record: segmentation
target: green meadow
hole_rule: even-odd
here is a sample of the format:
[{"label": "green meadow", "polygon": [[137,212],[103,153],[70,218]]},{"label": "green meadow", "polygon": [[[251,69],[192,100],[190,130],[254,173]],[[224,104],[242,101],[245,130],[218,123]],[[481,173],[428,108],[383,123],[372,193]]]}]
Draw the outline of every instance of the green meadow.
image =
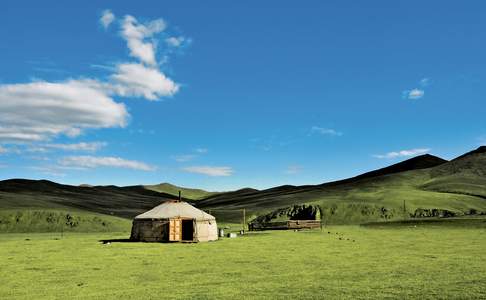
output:
[{"label": "green meadow", "polygon": [[[17,179],[0,181],[0,299],[254,299],[486,299],[486,148],[482,147],[449,162],[428,156],[414,158],[392,166],[338,182],[304,186],[282,186],[264,190],[245,189],[223,193],[212,193],[197,189],[186,189],[168,184],[148,186],[70,186],[42,180],[38,181]],[[127,243],[133,217],[169,199],[177,199],[180,188],[191,203],[215,216],[221,228],[230,225],[233,232],[239,231],[246,222],[276,209],[305,204],[320,205],[324,230],[255,232],[232,239],[227,238],[207,243]],[[446,218],[422,214],[432,210],[449,212]],[[106,244],[101,240],[114,240]]]},{"label": "green meadow", "polygon": [[130,233],[85,233],[67,232],[61,237],[59,233],[0,233],[0,299],[67,299],[71,298],[88,299],[240,299],[244,298],[277,299],[348,299],[405,298],[428,299],[444,298],[451,299],[486,299],[486,222],[478,218],[472,223],[467,226],[455,226],[453,221],[447,224],[425,224],[399,223],[395,226],[331,226],[320,230],[295,232],[291,231],[258,232],[232,239],[225,238],[215,242],[194,244],[180,244],[113,242],[104,245],[100,239],[126,239]]}]

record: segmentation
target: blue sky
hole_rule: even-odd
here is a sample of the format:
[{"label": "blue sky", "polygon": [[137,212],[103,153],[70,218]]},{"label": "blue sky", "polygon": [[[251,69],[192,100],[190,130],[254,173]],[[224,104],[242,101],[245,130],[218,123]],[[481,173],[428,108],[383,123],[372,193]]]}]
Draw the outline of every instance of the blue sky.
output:
[{"label": "blue sky", "polygon": [[285,184],[315,184],[352,176],[428,152],[449,159],[486,143],[486,4],[482,1],[361,1],[147,1],[112,1],[79,3],[3,1],[0,17],[0,179],[15,178],[47,179],[68,184],[86,183],[127,185],[166,182],[215,190],[229,190],[248,186],[262,188]]}]

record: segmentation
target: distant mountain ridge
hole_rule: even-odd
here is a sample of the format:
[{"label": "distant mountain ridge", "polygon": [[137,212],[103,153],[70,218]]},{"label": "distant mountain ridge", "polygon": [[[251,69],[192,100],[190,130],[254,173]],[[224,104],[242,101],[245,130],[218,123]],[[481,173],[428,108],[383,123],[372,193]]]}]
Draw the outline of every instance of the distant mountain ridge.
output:
[{"label": "distant mountain ridge", "polygon": [[198,202],[198,206],[208,209],[229,208],[235,209],[244,208],[265,211],[280,207],[303,203],[318,204],[325,208],[328,212],[328,218],[339,219],[340,223],[353,219],[353,222],[364,221],[368,218],[373,218],[380,214],[378,210],[389,211],[380,215],[392,218],[403,214],[403,206],[406,202],[407,209],[412,211],[420,208],[443,209],[463,213],[470,211],[486,211],[486,159],[486,147],[481,147],[477,149],[450,161],[431,155],[421,155],[378,170],[373,171],[351,178],[317,185],[297,186],[291,186],[287,185],[264,190],[247,193],[230,192],[211,196]]},{"label": "distant mountain ridge", "polygon": [[[234,222],[241,222],[241,209],[245,208],[249,218],[280,208],[297,204],[316,204],[322,206],[324,218],[332,223],[355,223],[400,217],[404,215],[403,209],[404,203],[409,214],[413,214],[416,209],[440,209],[460,213],[471,211],[486,211],[486,147],[481,147],[449,161],[430,155],[418,156],[381,169],[365,173],[348,179],[316,185],[293,186],[287,185],[261,190],[247,188],[229,192],[213,193],[198,189],[183,188],[166,183],[160,185],[119,187],[115,186],[76,186],[64,185],[44,180],[15,179],[0,181],[0,210],[17,211],[35,209],[75,210],[123,217],[128,219],[169,199],[177,199],[178,190],[182,190],[183,199],[191,202],[203,209],[212,211],[218,219]],[[236,213],[225,213],[231,211]]]},{"label": "distant mountain ridge", "polygon": [[397,163],[387,167],[365,173],[351,178],[343,181],[350,181],[381,176],[386,175],[408,171],[415,170],[424,169],[434,167],[448,162],[448,161],[439,157],[428,154],[425,154]]},{"label": "distant mountain ridge", "polygon": [[248,188],[245,188],[240,190],[213,195],[201,200],[198,204],[200,206],[219,204],[226,203],[230,205],[235,203],[239,203],[243,200],[258,197],[263,193],[267,195],[270,194],[286,194],[299,193],[324,187],[339,186],[339,185],[348,184],[365,179],[388,175],[402,172],[430,168],[446,163],[447,160],[429,154],[425,154],[394,164],[390,166],[365,173],[351,178],[315,185],[309,185],[299,186],[287,185],[279,186],[260,191]]},{"label": "distant mountain ridge", "polygon": [[147,189],[142,186],[134,186],[118,187],[113,185],[107,186],[73,186],[60,184],[46,180],[10,179],[0,181],[0,208],[5,209],[38,209],[47,208],[68,209],[68,208],[88,211],[130,218],[143,211],[151,208],[169,199],[177,199],[178,197],[169,194],[152,191]]},{"label": "distant mountain ridge", "polygon": [[144,187],[149,190],[173,195],[174,196],[178,196],[179,190],[183,196],[190,199],[196,200],[211,196],[212,195],[218,194],[218,192],[211,192],[201,189],[189,188],[177,186],[169,183],[163,183],[155,185],[145,185]]},{"label": "distant mountain ridge", "polygon": [[454,159],[454,160],[458,160],[463,158],[466,157],[477,154],[482,154],[486,153],[486,146],[480,146],[480,147],[472,151],[466,153]]}]

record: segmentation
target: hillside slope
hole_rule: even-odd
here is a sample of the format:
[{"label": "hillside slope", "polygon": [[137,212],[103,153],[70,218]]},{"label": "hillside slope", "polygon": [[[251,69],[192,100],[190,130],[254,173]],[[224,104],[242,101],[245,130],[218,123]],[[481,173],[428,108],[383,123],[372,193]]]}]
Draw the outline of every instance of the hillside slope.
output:
[{"label": "hillside slope", "polygon": [[407,171],[424,169],[438,166],[448,162],[447,160],[429,154],[425,154],[397,163],[387,167],[365,173],[351,178],[334,182],[324,184],[324,185],[337,184],[349,183],[364,179],[393,174]]},{"label": "hillside slope", "polygon": [[44,180],[11,179],[0,181],[0,232],[49,232],[74,231],[78,232],[127,231],[131,228],[131,218],[169,199],[177,199],[175,196],[148,190],[142,186],[119,187],[115,186],[91,186],[87,185],[77,186],[64,185]]},{"label": "hillside slope", "polygon": [[415,213],[416,209],[441,209],[460,214],[467,213],[472,210],[479,211],[486,211],[486,202],[483,198],[486,193],[485,167],[486,163],[486,154],[481,148],[449,162],[429,155],[416,157],[389,167],[361,175],[350,179],[313,186],[283,186],[260,191],[223,193],[199,201],[197,206],[217,212],[218,209],[247,209],[250,215],[256,215],[286,206],[306,203],[320,205],[323,209],[324,216],[327,221],[335,223],[358,223],[366,221],[403,218]]},{"label": "hillside slope", "polygon": [[[185,198],[189,196],[200,196],[207,192],[195,189],[183,189],[183,198],[188,201],[205,210],[209,210],[222,222],[241,222],[242,208],[246,209],[248,220],[276,209],[298,204],[316,204],[321,206],[325,223],[356,223],[405,218],[419,211],[437,209],[450,211],[455,214],[462,214],[472,212],[486,212],[486,147],[482,147],[448,162],[430,155],[419,156],[382,169],[344,180],[316,185],[297,186],[287,185],[264,190],[257,190],[248,188],[230,192],[212,194],[208,197],[195,201]],[[159,186],[130,186],[126,187],[108,186],[70,186],[43,180],[12,179],[0,181],[0,206],[5,220],[17,219],[18,213],[29,212],[25,215],[43,219],[51,218],[48,212],[55,211],[60,219],[67,218],[67,214],[78,213],[83,220],[102,230],[106,228],[101,225],[105,221],[99,221],[99,214],[128,219],[169,199],[178,199],[175,194],[179,187],[166,184]],[[10,228],[13,223],[7,226],[0,215],[0,231],[2,224]],[[50,228],[57,225],[45,224],[44,228]],[[34,224],[27,217],[26,222]],[[119,224],[115,219],[111,224]],[[162,193],[155,190],[168,192]]]},{"label": "hillside slope", "polygon": [[425,190],[459,194],[472,195],[486,199],[486,146],[483,146],[475,150],[465,154],[453,160],[446,164],[437,167],[431,170],[431,179],[422,186]]},{"label": "hillside slope", "polygon": [[174,196],[178,196],[180,190],[183,197],[195,200],[206,198],[213,195],[218,194],[217,192],[211,192],[200,189],[188,188],[178,186],[167,183],[163,183],[155,185],[145,185],[144,187],[149,190],[155,191],[161,193],[169,194]]},{"label": "hillside slope", "polygon": [[117,216],[120,217],[131,218],[136,215],[155,206],[168,199],[177,199],[177,197],[170,194],[161,193],[145,189],[143,186],[130,186],[126,187],[108,186],[79,187],[79,186],[64,185],[44,180],[11,179],[9,180],[0,181],[0,209],[58,209],[62,210],[73,209]]}]

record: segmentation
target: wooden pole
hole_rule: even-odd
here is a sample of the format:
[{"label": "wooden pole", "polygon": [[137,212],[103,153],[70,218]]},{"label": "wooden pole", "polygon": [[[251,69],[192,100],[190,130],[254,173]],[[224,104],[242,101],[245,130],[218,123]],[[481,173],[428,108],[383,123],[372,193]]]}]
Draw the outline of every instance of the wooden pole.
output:
[{"label": "wooden pole", "polygon": [[246,209],[243,209],[243,217],[242,230],[245,231],[246,215]]},{"label": "wooden pole", "polygon": [[406,200],[404,200],[403,203],[403,219],[406,220]]}]

